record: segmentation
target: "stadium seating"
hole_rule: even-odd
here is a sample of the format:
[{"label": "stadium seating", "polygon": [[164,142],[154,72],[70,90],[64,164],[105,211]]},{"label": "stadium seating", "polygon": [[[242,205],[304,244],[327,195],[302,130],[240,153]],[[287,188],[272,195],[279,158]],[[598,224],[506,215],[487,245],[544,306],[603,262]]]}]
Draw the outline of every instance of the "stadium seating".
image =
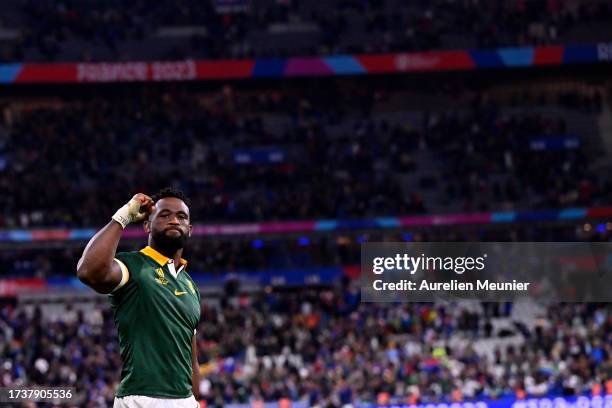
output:
[{"label": "stadium seating", "polygon": [[[209,405],[221,406],[232,403],[247,403],[259,400],[276,401],[283,398],[306,401],[308,406],[332,404],[375,403],[380,394],[388,393],[399,403],[407,404],[410,399],[424,403],[446,402],[514,396],[519,389],[531,396],[562,395],[568,396],[589,393],[594,384],[602,384],[612,363],[612,319],[608,304],[556,304],[544,307],[533,304],[485,304],[471,302],[456,304],[359,304],[359,291],[349,286],[324,289],[302,289],[294,291],[267,292],[256,295],[204,299],[198,336],[202,377],[201,390]],[[0,306],[0,355],[4,362],[0,369],[0,386],[30,382],[47,385],[73,385],[89,404],[84,406],[111,405],[119,375],[120,360],[112,316],[106,304],[66,302],[38,305]]]},{"label": "stadium seating", "polygon": [[259,0],[231,2],[231,11],[223,0],[196,2],[160,0],[153,5],[141,0],[126,3],[115,0],[56,2],[48,0],[6,1],[1,7],[3,18],[0,34],[0,61],[69,61],[162,60],[188,58],[235,58],[298,55],[313,55],[466,48],[500,47],[604,41],[612,39],[612,11],[609,2],[580,0],[458,1],[447,0],[404,2],[397,0],[327,1],[324,9],[312,2]]},{"label": "stadium seating", "polygon": [[[362,303],[358,285],[361,243],[370,242],[501,242],[560,241],[609,242],[612,237],[612,161],[612,82],[609,75],[612,5],[609,0],[221,0],[202,1],[171,0],[5,0],[0,6],[0,82],[6,83],[0,101],[0,386],[75,386],[78,396],[75,407],[111,408],[122,369],[116,329],[107,299],[79,283],[74,271],[86,241],[136,192],[151,194],[169,184],[189,195],[192,220],[198,228],[183,255],[203,297],[197,334],[203,407],[343,407],[406,406],[417,408],[608,408],[612,399],[612,308],[610,303],[543,303],[524,299],[514,302]],[[163,82],[153,76],[143,83],[78,84],[78,62],[223,59],[260,58],[271,66],[259,72],[255,63],[244,81],[197,74],[204,82]],[[462,49],[462,56],[478,69],[455,72],[435,56],[425,72],[412,72],[403,53],[394,57],[384,76],[376,68],[354,72],[351,65],[327,77],[289,78],[282,57],[396,53]],[[134,225],[124,232],[118,251],[138,250],[146,244]],[[53,67],[13,63],[67,62],[57,79]],[[568,400],[606,395],[607,400],[569,405]],[[56,79],[57,84],[35,84],[42,77]],[[332,271],[324,282],[314,271]],[[236,231],[221,234],[211,224]],[[110,79],[94,73],[88,81]],[[542,404],[529,398],[549,397]]]},{"label": "stadium seating", "polygon": [[[523,95],[519,100],[485,95],[495,92],[495,86],[481,91],[465,90],[458,96],[455,89],[439,89],[424,102],[419,98],[430,90],[407,84],[403,90],[395,84],[363,86],[347,93],[342,90],[347,84],[330,85],[328,91],[316,93],[304,89],[237,91],[227,87],[213,93],[193,91],[184,86],[150,89],[118,90],[99,97],[36,99],[8,104],[2,129],[5,143],[0,181],[8,193],[0,197],[3,214],[0,227],[11,228],[45,226],[69,227],[102,225],[125,199],[125,192],[154,192],[161,185],[176,185],[192,198],[193,220],[203,222],[346,218],[525,209],[542,209],[598,205],[609,202],[610,184],[608,174],[590,169],[604,153],[596,122],[605,96],[582,83],[568,94],[586,103],[577,105],[566,102],[568,91],[548,92],[538,107]],[[81,204],[77,208],[64,206],[67,195]],[[43,156],[50,165],[43,170],[38,164]],[[453,98],[459,98],[462,108],[453,107]],[[53,179],[54,189],[45,188]]]}]

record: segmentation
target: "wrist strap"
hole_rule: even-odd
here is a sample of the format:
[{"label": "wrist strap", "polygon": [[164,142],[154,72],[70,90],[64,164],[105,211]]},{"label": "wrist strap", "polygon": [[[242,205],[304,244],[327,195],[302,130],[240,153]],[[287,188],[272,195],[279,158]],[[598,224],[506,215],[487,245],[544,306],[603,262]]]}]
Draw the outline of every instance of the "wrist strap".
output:
[{"label": "wrist strap", "polygon": [[127,204],[125,204],[125,205],[118,209],[114,215],[113,214],[112,219],[119,223],[123,229],[131,222],[130,212],[129,208]]}]

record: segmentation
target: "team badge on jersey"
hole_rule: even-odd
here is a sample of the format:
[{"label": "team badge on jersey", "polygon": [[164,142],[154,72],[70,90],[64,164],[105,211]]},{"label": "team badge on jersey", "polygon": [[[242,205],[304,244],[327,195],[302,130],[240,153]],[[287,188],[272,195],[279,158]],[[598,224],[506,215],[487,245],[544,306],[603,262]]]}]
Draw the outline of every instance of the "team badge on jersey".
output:
[{"label": "team badge on jersey", "polygon": [[162,268],[158,268],[154,271],[156,272],[158,277],[154,280],[158,283],[162,285],[166,285],[170,282],[165,277],[164,272]]}]

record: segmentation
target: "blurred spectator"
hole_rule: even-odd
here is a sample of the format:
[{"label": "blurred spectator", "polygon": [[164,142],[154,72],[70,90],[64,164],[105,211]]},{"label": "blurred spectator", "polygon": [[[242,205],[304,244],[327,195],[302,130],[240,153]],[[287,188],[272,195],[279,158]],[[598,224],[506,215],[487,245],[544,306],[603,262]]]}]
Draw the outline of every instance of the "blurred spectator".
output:
[{"label": "blurred spectator", "polygon": [[[288,219],[345,218],[455,212],[588,206],[609,202],[608,176],[590,170],[587,152],[597,148],[589,144],[598,134],[573,134],[564,118],[568,109],[581,115],[593,115],[590,111],[565,106],[569,96],[551,103],[559,112],[545,115],[527,105],[523,110],[493,102],[480,102],[481,94],[466,99],[466,106],[461,109],[406,108],[411,95],[406,90],[361,86],[348,91],[341,89],[236,91],[228,87],[215,94],[194,92],[186,85],[165,89],[136,88],[93,97],[72,97],[51,101],[43,100],[7,105],[0,133],[5,168],[0,173],[0,184],[6,193],[1,196],[0,227],[75,226],[100,225],[136,191],[153,192],[168,184],[183,189],[191,197],[194,222],[246,221]],[[534,137],[579,138],[577,144],[568,148],[536,150],[530,147]],[[451,90],[439,89],[437,98],[447,103],[456,97]],[[78,205],[66,206],[66,197]],[[243,156],[256,158],[245,164]],[[583,120],[595,122],[594,115]]]},{"label": "blurred spectator", "polygon": [[[405,2],[390,0],[353,1],[335,0],[320,4],[311,2],[254,0],[244,2],[244,6],[234,12],[220,8],[215,1],[158,1],[154,4],[141,0],[126,2],[115,0],[100,0],[92,3],[79,1],[24,0],[19,4],[8,3],[3,6],[8,28],[17,31],[16,39],[0,43],[0,59],[7,61],[108,60],[207,58],[234,58],[321,54],[368,53],[463,48],[500,47],[585,42],[599,42],[612,39],[612,8],[606,0],[541,0],[535,1],[515,0],[467,1],[447,0]],[[183,29],[183,35],[177,38],[171,37]],[[164,30],[175,33],[164,38]]]},{"label": "blurred spectator", "polygon": [[[209,407],[258,399],[277,401],[283,398],[306,401],[309,406],[348,403],[372,403],[385,394],[395,401],[429,403],[513,396],[517,389],[529,396],[556,395],[578,395],[608,381],[612,364],[612,317],[609,304],[553,304],[533,317],[532,324],[513,329],[512,337],[486,328],[490,319],[511,319],[511,308],[503,308],[501,313],[489,304],[453,305],[413,304],[360,304],[357,292],[349,287],[342,289],[301,289],[291,292],[265,292],[257,295],[223,299],[218,303],[204,303],[198,334],[202,380],[200,387]],[[75,314],[69,306],[52,321],[46,321],[39,308],[29,315],[22,308],[0,307],[0,354],[4,363],[0,370],[0,385],[31,384],[76,386],[93,406],[110,406],[119,375],[120,362],[111,313],[108,308],[94,305],[85,318],[82,311]],[[485,340],[496,347],[489,356],[477,345]]]}]

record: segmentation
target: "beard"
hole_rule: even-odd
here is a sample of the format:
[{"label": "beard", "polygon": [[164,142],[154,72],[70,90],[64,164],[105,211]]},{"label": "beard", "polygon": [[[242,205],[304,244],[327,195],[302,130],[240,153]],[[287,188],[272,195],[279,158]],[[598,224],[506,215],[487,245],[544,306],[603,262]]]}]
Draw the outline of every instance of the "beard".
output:
[{"label": "beard", "polygon": [[188,240],[188,236],[181,231],[179,235],[168,235],[166,232],[170,230],[161,230],[159,231],[155,231],[152,236],[153,240],[162,253],[167,256],[171,256],[178,250],[184,248]]}]

